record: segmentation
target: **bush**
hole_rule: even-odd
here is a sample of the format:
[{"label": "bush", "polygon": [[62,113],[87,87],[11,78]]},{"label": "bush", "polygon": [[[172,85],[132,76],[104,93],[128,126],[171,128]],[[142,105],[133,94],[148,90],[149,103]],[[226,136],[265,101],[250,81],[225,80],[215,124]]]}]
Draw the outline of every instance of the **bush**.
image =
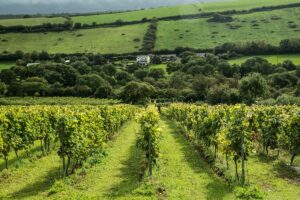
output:
[{"label": "bush", "polygon": [[234,19],[230,16],[223,15],[218,13],[215,13],[212,18],[208,19],[208,22],[232,22],[233,20]]},{"label": "bush", "polygon": [[155,69],[151,69],[149,73],[149,77],[153,77],[155,79],[163,78],[165,77],[165,73],[164,69],[158,68],[153,68]]},{"label": "bush", "polygon": [[0,96],[3,95],[5,95],[7,91],[7,87],[5,83],[0,82]]},{"label": "bush", "polygon": [[264,194],[256,187],[255,186],[252,186],[248,187],[239,187],[235,188],[234,192],[237,198],[247,200],[258,199],[262,199],[264,198]]},{"label": "bush", "polygon": [[267,86],[268,88],[267,82],[262,76],[262,75],[258,73],[254,73],[252,74],[251,74],[246,77],[242,78],[239,82],[239,92],[244,102],[250,104],[254,103],[255,99],[259,97],[263,97],[267,92]]}]

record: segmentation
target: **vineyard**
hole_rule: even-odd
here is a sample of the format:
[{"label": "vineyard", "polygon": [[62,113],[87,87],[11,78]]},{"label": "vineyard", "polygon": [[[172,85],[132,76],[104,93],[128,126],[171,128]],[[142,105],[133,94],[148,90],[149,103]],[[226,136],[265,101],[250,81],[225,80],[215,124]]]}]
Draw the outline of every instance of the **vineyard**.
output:
[{"label": "vineyard", "polygon": [[[247,107],[242,105],[232,106],[199,106],[175,104],[164,110],[165,114],[169,117],[178,121],[185,127],[187,136],[200,147],[209,148],[213,146],[215,150],[215,157],[219,149],[225,156],[227,162],[230,154],[236,165],[239,159],[246,160],[247,155],[252,151],[259,150],[255,147],[260,147],[268,153],[269,149],[278,149],[278,154],[281,149],[285,149],[292,155],[290,165],[293,165],[293,160],[300,152],[299,143],[300,145],[300,111],[299,107],[293,106],[285,106],[267,107],[259,106]],[[235,176],[239,177],[237,172]]]},{"label": "vineyard", "polygon": [[134,112],[134,108],[130,106],[119,106],[113,107],[105,106],[101,107],[77,106],[67,106],[63,107],[57,106],[34,106],[28,107],[15,106],[1,107],[1,128],[0,147],[5,163],[6,168],[8,169],[8,156],[13,151],[18,159],[18,152],[24,150],[28,154],[35,142],[40,141],[40,148],[43,155],[49,153],[53,143],[59,142],[58,154],[62,160],[63,175],[68,175],[82,164],[93,151],[103,148],[105,143],[114,136],[114,134],[118,131],[125,121],[133,117]]},{"label": "vineyard", "polygon": [[[201,199],[278,199],[292,199],[300,194],[299,185],[300,121],[300,108],[296,106],[270,106],[220,105],[216,106],[187,104],[172,104],[166,107],[156,107],[152,104],[146,108],[121,104],[117,105],[98,105],[90,106],[66,105],[0,106],[0,150],[4,168],[0,168],[0,198],[19,199],[40,199],[44,198],[57,199],[93,199],[97,198],[110,199],[169,199],[194,199],[195,195]],[[60,163],[56,172],[59,176],[46,176],[41,185],[48,185],[40,189],[36,187],[29,187],[32,183],[21,183],[14,178],[22,175],[37,179],[44,171],[37,166],[42,165],[46,170],[52,163]],[[17,160],[21,162],[37,155],[39,159],[20,165],[9,165]],[[272,167],[279,167],[284,174],[279,175]],[[32,151],[37,148],[39,153]],[[290,184],[289,189],[284,186]],[[47,158],[52,159],[46,163]]]}]

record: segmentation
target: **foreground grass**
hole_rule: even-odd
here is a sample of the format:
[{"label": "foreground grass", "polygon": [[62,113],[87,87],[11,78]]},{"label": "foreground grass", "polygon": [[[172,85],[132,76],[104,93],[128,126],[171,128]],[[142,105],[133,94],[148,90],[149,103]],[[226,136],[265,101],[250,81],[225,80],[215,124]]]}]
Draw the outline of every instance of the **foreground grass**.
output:
[{"label": "foreground grass", "polygon": [[18,25],[29,26],[41,25],[45,23],[62,24],[66,21],[66,19],[62,17],[54,17],[50,18],[42,17],[39,17],[35,18],[30,18],[8,19],[0,19],[0,25],[3,26],[14,26]]},{"label": "foreground grass", "polygon": [[[61,164],[60,159],[54,150],[50,155],[30,162],[26,158],[24,151],[21,155],[23,165],[12,155],[10,159],[10,171],[1,171],[0,182],[0,199],[42,199],[46,198],[53,199],[82,199],[97,198],[106,199],[130,196],[129,199],[132,199],[131,193],[139,186],[144,170],[144,161],[142,151],[136,147],[137,134],[139,127],[136,122],[129,122],[120,132],[121,134],[114,141],[110,142],[107,148],[107,157],[103,158],[102,163],[94,165],[92,168],[85,168],[79,169],[77,174],[71,176],[65,179],[60,179],[60,170]],[[40,155],[37,145],[31,153],[36,156]],[[0,171],[6,167],[4,163],[1,159],[0,166]]]},{"label": "foreground grass", "polygon": [[130,122],[124,127],[115,141],[111,143],[112,146],[108,148],[107,152],[108,156],[101,163],[96,165],[87,171],[86,175],[76,177],[70,182],[66,181],[65,186],[60,192],[49,197],[55,199],[97,199],[133,199],[137,198],[142,199],[148,198],[142,195],[142,190],[137,189],[141,186],[145,164],[143,152],[136,147],[137,134],[139,130],[139,125],[135,122]]},{"label": "foreground grass", "polygon": [[[261,57],[268,60],[270,63],[275,64],[283,63],[285,60],[289,60],[293,62],[294,64],[299,65],[300,65],[300,55],[298,54],[291,54],[287,55],[258,55],[258,57]],[[232,64],[237,64],[239,65],[243,63],[248,59],[256,56],[245,56],[238,58],[229,60],[229,63]]]},{"label": "foreground grass", "polygon": [[158,167],[154,172],[157,188],[157,190],[162,198],[171,199],[233,199],[234,197],[228,186],[219,178],[215,176],[206,162],[200,158],[198,153],[195,150],[177,130],[178,130],[172,122],[161,120],[161,128],[163,132],[163,138],[160,144],[161,152],[161,157],[159,160]]},{"label": "foreground grass", "polygon": [[[86,52],[97,53],[120,53],[135,52],[139,50],[142,43],[142,39],[147,28],[147,24],[140,24],[134,25],[113,28],[103,28],[89,29],[74,31],[67,31],[56,33],[57,32],[41,33],[29,33],[25,34],[19,33],[0,34],[0,52],[5,51],[14,52],[21,49],[23,52],[42,51],[44,50],[50,53],[82,53]],[[134,39],[139,39],[138,41],[134,41]]]},{"label": "foreground grass", "polygon": [[261,12],[244,15],[238,15],[234,16],[235,21],[228,23],[217,23],[207,22],[207,19],[202,18],[200,19],[196,19],[172,21],[160,21],[158,24],[158,29],[156,45],[156,49],[174,49],[177,47],[190,47],[203,49],[208,48],[214,48],[215,46],[230,42],[238,43],[239,42],[244,43],[258,40],[262,40],[274,45],[278,46],[280,41],[283,39],[292,38],[299,38],[299,28],[298,19],[300,16],[300,8],[293,8],[289,9],[284,9],[267,12]]},{"label": "foreground grass", "polygon": [[60,176],[60,159],[56,152],[53,152],[49,155],[45,157],[41,157],[41,153],[37,144],[30,153],[33,157],[28,159],[24,151],[21,154],[20,161],[13,155],[10,156],[9,163],[9,170],[4,170],[5,166],[3,159],[1,159],[0,166],[0,199],[41,199],[47,196],[47,190],[51,188],[55,181],[56,178],[57,180]]},{"label": "foreground grass", "polygon": [[255,156],[249,159],[248,167],[248,171],[250,183],[253,183],[259,187],[265,194],[265,198],[273,200],[282,199],[286,199],[290,200],[297,199],[297,197],[300,197],[300,169],[298,164],[298,171],[296,170],[297,168],[293,168],[289,166],[284,163],[276,161],[276,160],[266,156]]}]

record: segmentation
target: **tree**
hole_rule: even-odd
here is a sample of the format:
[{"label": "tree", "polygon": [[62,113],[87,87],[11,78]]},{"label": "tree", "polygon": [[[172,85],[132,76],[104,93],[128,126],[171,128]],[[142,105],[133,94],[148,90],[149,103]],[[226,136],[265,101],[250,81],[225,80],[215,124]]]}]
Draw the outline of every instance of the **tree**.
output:
[{"label": "tree", "polygon": [[295,53],[299,52],[300,48],[300,39],[285,39],[280,42],[280,47],[279,47],[281,52],[284,53]]},{"label": "tree", "polygon": [[128,73],[133,73],[140,68],[142,67],[138,64],[130,64],[132,65],[128,65],[127,64],[126,69]]},{"label": "tree", "polygon": [[50,59],[50,55],[47,53],[49,52],[43,51],[39,54],[39,59],[42,60],[49,60]]},{"label": "tree", "polygon": [[24,81],[21,84],[21,88],[24,95],[35,96],[45,96],[48,90],[48,83],[44,78],[36,77],[32,77],[28,78]]},{"label": "tree", "polygon": [[291,61],[290,60],[286,60],[282,63],[282,67],[290,71],[295,70],[296,69],[296,65]]},{"label": "tree", "polygon": [[173,72],[178,71],[182,68],[182,65],[180,63],[170,62],[172,63],[168,63],[167,66],[167,71],[169,74]]},{"label": "tree", "polygon": [[206,77],[207,76],[200,75],[198,76],[196,76],[192,81],[192,87],[195,92],[197,95],[197,100],[204,101],[207,95],[209,87],[213,84],[214,80],[214,79]]},{"label": "tree", "polygon": [[155,64],[161,64],[162,62],[160,56],[156,55],[154,55],[152,59],[152,63]]},{"label": "tree", "polygon": [[76,29],[80,29],[82,26],[82,24],[78,22],[77,21],[74,25],[75,30]]},{"label": "tree", "polygon": [[24,55],[24,52],[20,50],[17,50],[15,53],[15,54],[17,58],[18,59],[22,59]]},{"label": "tree", "polygon": [[230,103],[230,99],[229,92],[230,88],[226,85],[222,84],[223,85],[215,85],[209,89],[207,96],[207,99],[210,104]]},{"label": "tree", "polygon": [[117,80],[120,85],[127,85],[125,84],[133,80],[133,78],[128,72],[124,71],[120,71],[116,73],[116,78]]},{"label": "tree", "polygon": [[215,13],[212,18],[209,19],[208,22],[229,22],[233,21],[233,18],[230,16],[223,15],[218,13]]},{"label": "tree", "polygon": [[139,79],[142,80],[146,77],[148,76],[148,70],[144,69],[138,69],[140,70],[136,70],[134,73],[134,76]]},{"label": "tree", "polygon": [[80,76],[77,82],[77,85],[86,86],[88,86],[91,90],[92,93],[96,92],[97,89],[101,86],[108,85],[109,83],[103,79],[103,78],[96,74],[88,74]]},{"label": "tree", "polygon": [[111,85],[107,82],[106,83],[97,88],[96,92],[94,94],[95,97],[100,98],[106,98],[110,97],[113,91],[113,89]]},{"label": "tree", "polygon": [[223,74],[224,76],[229,77],[233,77],[233,71],[231,65],[226,61],[220,61],[222,62],[218,62],[216,66],[218,70],[218,72]]},{"label": "tree", "polygon": [[9,84],[15,81],[17,77],[14,71],[10,69],[5,69],[0,72],[0,77],[1,81],[7,84]]},{"label": "tree", "polygon": [[102,65],[108,62],[106,60],[103,56],[104,55],[98,54],[97,53],[94,57],[94,63],[97,65]]},{"label": "tree", "polygon": [[76,82],[79,75],[78,71],[71,66],[62,64],[54,64],[49,66],[51,69],[61,74],[63,79],[62,83],[63,83],[64,86],[73,86],[77,83]]},{"label": "tree", "polygon": [[0,83],[0,96],[5,95],[7,91],[7,87],[5,83],[1,82]]},{"label": "tree", "polygon": [[121,90],[121,92],[119,95],[122,100],[126,103],[135,103],[147,101],[145,100],[150,97],[154,94],[155,90],[155,88],[149,84],[132,81],[132,82],[127,83]]},{"label": "tree", "polygon": [[109,76],[115,76],[117,72],[117,70],[115,66],[111,64],[108,64],[104,65],[102,69],[105,74]]},{"label": "tree", "polygon": [[86,64],[85,62],[81,61],[77,61],[71,64],[71,66],[75,68],[80,74],[86,74],[90,72],[91,71],[91,67]]},{"label": "tree", "polygon": [[88,85],[76,85],[74,89],[75,89],[76,95],[82,97],[88,97],[92,95],[93,93],[92,87],[91,89]]},{"label": "tree", "polygon": [[239,91],[242,98],[245,103],[251,104],[259,97],[263,97],[267,92],[267,88],[268,88],[266,80],[260,74],[256,73],[253,73],[243,78],[239,81]]},{"label": "tree", "polygon": [[269,61],[265,59],[260,57],[253,57],[255,58],[251,58],[247,60],[246,61],[246,62],[241,65],[240,72],[242,76],[244,76],[250,73],[255,72],[257,72],[266,75],[273,73],[274,69],[274,68],[271,63],[267,62]]},{"label": "tree", "polygon": [[300,95],[300,81],[299,81],[296,88],[295,93],[295,95],[299,97]]},{"label": "tree", "polygon": [[148,76],[151,77],[152,77],[157,80],[157,79],[164,78],[165,76],[165,70],[160,68],[154,68],[152,69],[151,69]]}]

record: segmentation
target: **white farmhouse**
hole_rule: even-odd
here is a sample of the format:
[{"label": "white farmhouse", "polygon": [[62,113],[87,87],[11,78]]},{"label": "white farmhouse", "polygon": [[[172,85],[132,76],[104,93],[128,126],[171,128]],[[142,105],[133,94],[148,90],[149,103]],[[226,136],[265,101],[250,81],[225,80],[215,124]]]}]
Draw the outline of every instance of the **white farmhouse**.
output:
[{"label": "white farmhouse", "polygon": [[137,55],[136,62],[143,65],[147,65],[150,64],[151,59],[149,55],[139,55],[138,57]]},{"label": "white farmhouse", "polygon": [[206,53],[197,53],[196,55],[200,57],[205,57],[206,55]]},{"label": "white farmhouse", "polygon": [[41,64],[39,63],[27,63],[26,67],[35,66]]}]

